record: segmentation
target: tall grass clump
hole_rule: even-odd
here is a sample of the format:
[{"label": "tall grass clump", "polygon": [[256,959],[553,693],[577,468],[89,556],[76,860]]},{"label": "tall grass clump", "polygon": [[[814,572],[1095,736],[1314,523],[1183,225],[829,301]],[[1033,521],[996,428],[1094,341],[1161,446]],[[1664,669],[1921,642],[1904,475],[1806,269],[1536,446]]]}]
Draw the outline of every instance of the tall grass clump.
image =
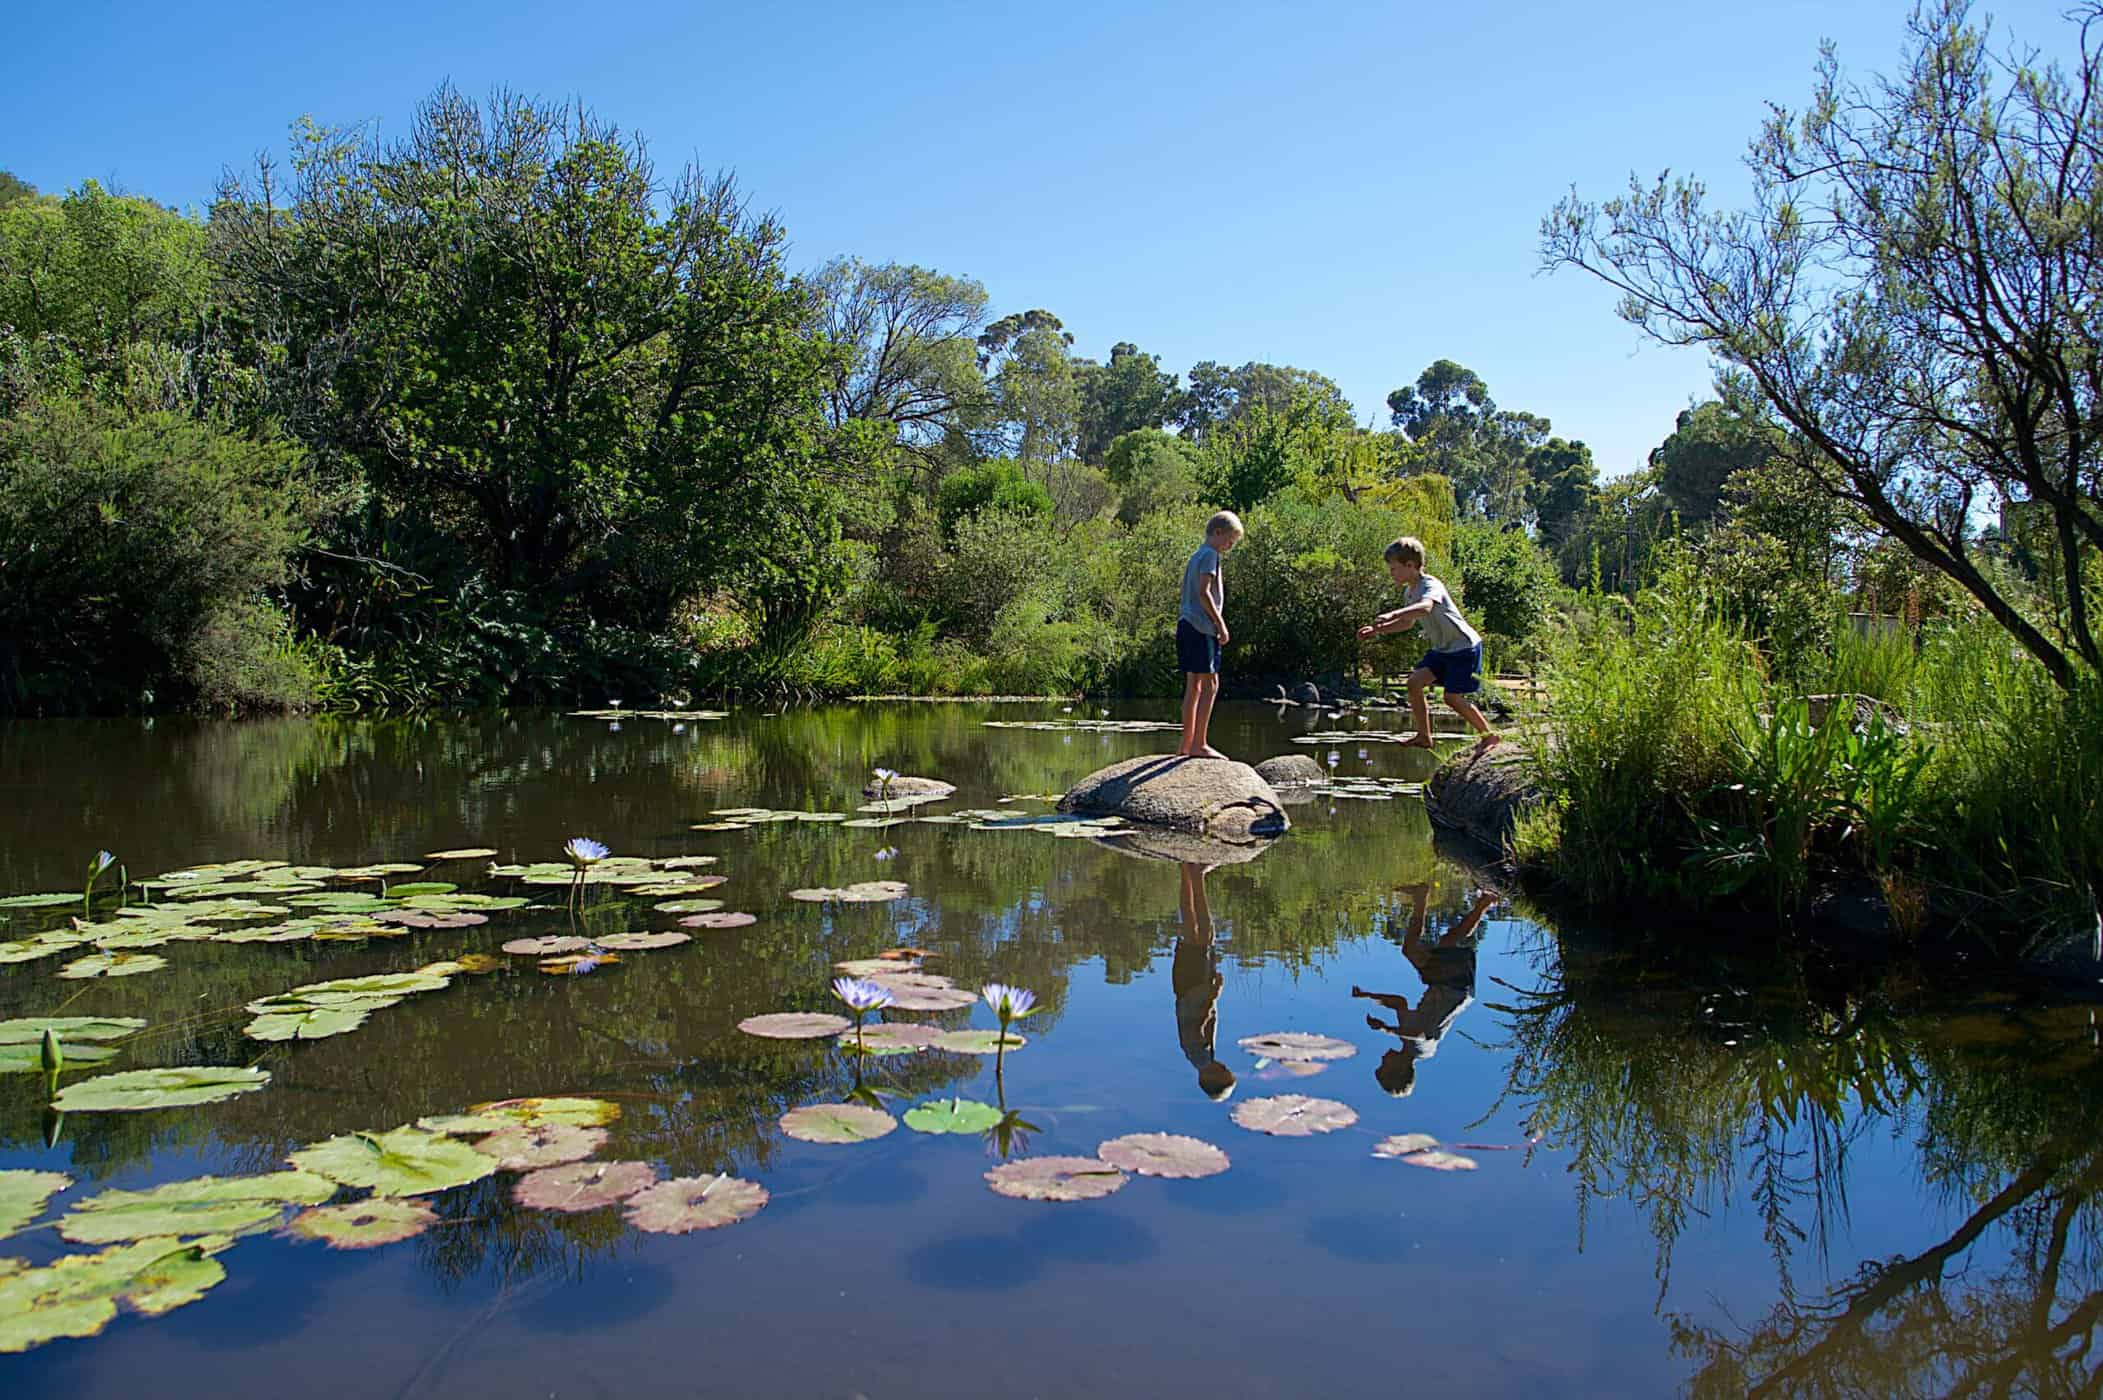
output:
[{"label": "tall grass clump", "polygon": [[1530,730],[1527,740],[1547,801],[1521,824],[1514,838],[1521,858],[1543,860],[1578,897],[1600,902],[1631,894],[1680,894],[1700,796],[1733,781],[1736,738],[1767,682],[1761,659],[1742,630],[1710,609],[1689,581],[1674,578],[1623,608],[1606,598],[1599,613],[1549,640],[1540,673],[1552,709],[1548,725]]}]

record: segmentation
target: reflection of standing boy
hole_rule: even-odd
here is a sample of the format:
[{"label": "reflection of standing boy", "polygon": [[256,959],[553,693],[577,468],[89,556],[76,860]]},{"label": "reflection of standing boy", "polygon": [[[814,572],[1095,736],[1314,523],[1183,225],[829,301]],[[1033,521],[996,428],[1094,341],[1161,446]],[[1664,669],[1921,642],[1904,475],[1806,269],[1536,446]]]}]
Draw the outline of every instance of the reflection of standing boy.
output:
[{"label": "reflection of standing boy", "polygon": [[1198,1084],[1207,1097],[1217,1101],[1228,1098],[1236,1084],[1232,1071],[1215,1057],[1217,1002],[1224,982],[1217,965],[1213,926],[1205,889],[1206,866],[1187,862],[1181,865],[1180,913],[1184,931],[1177,941],[1173,956],[1171,979],[1175,998],[1179,1042],[1188,1060],[1198,1069]]},{"label": "reflection of standing boy", "polygon": [[1434,1056],[1440,1041],[1473,999],[1481,921],[1499,900],[1494,891],[1481,891],[1469,911],[1435,942],[1427,940],[1429,886],[1410,886],[1413,899],[1412,919],[1402,949],[1426,985],[1414,1008],[1404,996],[1367,992],[1354,985],[1351,996],[1376,1001],[1396,1016],[1391,1027],[1373,1016],[1366,1017],[1368,1026],[1397,1036],[1402,1046],[1384,1053],[1375,1071],[1376,1081],[1393,1096],[1406,1096],[1414,1090],[1417,1061]]}]

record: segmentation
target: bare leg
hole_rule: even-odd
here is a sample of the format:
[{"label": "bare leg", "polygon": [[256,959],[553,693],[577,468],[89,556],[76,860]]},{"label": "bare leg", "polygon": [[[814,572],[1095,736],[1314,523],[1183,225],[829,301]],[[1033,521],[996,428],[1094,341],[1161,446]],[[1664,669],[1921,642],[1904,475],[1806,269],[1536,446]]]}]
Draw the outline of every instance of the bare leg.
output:
[{"label": "bare leg", "polygon": [[1224,758],[1225,754],[1210,745],[1208,735],[1209,723],[1217,697],[1219,682],[1216,673],[1197,676],[1198,687],[1195,712],[1194,744],[1191,750],[1196,755],[1214,758]]},{"label": "bare leg", "polygon": [[1501,736],[1494,733],[1485,715],[1470,695],[1448,691],[1445,696],[1446,703],[1481,737],[1477,745],[1477,749],[1486,749],[1501,742]]},{"label": "bare leg", "polygon": [[1196,756],[1203,742],[1198,725],[1197,708],[1203,677],[1196,673],[1185,673],[1186,686],[1181,708],[1182,736],[1178,751],[1180,756]]},{"label": "bare leg", "polygon": [[1436,677],[1429,669],[1419,667],[1411,672],[1407,682],[1410,707],[1415,729],[1414,735],[1403,744],[1407,747],[1433,748],[1434,744],[1432,736],[1429,708],[1428,691]]}]

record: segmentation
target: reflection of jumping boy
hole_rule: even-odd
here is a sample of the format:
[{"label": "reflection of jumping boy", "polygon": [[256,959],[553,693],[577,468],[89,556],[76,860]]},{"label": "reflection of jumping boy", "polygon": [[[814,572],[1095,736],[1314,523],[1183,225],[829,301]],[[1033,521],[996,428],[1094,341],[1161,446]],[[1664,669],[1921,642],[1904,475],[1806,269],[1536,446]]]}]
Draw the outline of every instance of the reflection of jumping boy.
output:
[{"label": "reflection of jumping boy", "polygon": [[1375,1070],[1375,1079],[1391,1096],[1404,1097],[1413,1091],[1418,1060],[1431,1057],[1459,1014],[1473,1001],[1480,923],[1499,898],[1493,890],[1480,892],[1470,910],[1434,942],[1427,941],[1429,885],[1409,886],[1414,909],[1402,949],[1426,985],[1414,1008],[1404,996],[1367,992],[1354,985],[1351,996],[1373,1000],[1395,1014],[1392,1027],[1369,1014],[1366,1024],[1399,1037],[1402,1046],[1384,1053]]},{"label": "reflection of jumping boy", "polygon": [[1217,967],[1213,926],[1204,884],[1207,866],[1186,862],[1181,865],[1180,913],[1184,931],[1174,949],[1171,980],[1175,998],[1179,1042],[1187,1058],[1197,1068],[1199,1087],[1211,1100],[1222,1101],[1232,1093],[1236,1080],[1231,1070],[1217,1059],[1214,1052],[1218,999],[1224,980]]}]

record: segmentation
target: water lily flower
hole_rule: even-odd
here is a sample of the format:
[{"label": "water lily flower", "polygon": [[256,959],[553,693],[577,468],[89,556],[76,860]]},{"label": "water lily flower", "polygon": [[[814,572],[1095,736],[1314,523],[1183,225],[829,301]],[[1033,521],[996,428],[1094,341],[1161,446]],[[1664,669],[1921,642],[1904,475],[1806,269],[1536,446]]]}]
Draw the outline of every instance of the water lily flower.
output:
[{"label": "water lily flower", "polygon": [[90,877],[98,876],[109,868],[115,861],[114,855],[106,850],[99,850],[91,862]]},{"label": "water lily flower", "polygon": [[580,871],[605,859],[610,853],[610,848],[594,839],[583,837],[571,838],[564,848],[565,854]]},{"label": "water lily flower", "polygon": [[587,955],[578,957],[569,966],[568,971],[569,975],[583,975],[596,971],[601,964],[601,959]]},{"label": "water lily flower", "polygon": [[55,1076],[63,1065],[63,1053],[58,1037],[52,1029],[48,1027],[43,1030],[40,1051],[40,1065],[47,1075]]},{"label": "water lily flower", "polygon": [[898,853],[896,847],[885,847],[874,853],[874,859],[880,862],[887,862],[895,858]]},{"label": "water lily flower", "polygon": [[1340,763],[1341,755],[1338,751],[1332,750],[1327,755],[1327,764],[1333,769]]},{"label": "water lily flower", "polygon": [[891,1004],[894,998],[891,990],[875,980],[844,977],[833,979],[832,993],[852,1010],[861,1013],[880,1009]]},{"label": "water lily flower", "polygon": [[878,767],[873,770],[873,775],[881,782],[888,783],[899,776],[896,771],[883,767]]},{"label": "water lily flower", "polygon": [[995,1014],[1004,1029],[1011,1020],[1026,1017],[1035,1009],[1036,998],[1034,993],[1026,989],[993,982],[982,987],[982,997]]},{"label": "water lily flower", "polygon": [[613,709],[618,710],[622,708],[623,702],[620,698],[614,697],[609,697],[609,704]]},{"label": "water lily flower", "polygon": [[614,721],[608,724],[608,732],[619,732],[623,725],[618,721]]}]

